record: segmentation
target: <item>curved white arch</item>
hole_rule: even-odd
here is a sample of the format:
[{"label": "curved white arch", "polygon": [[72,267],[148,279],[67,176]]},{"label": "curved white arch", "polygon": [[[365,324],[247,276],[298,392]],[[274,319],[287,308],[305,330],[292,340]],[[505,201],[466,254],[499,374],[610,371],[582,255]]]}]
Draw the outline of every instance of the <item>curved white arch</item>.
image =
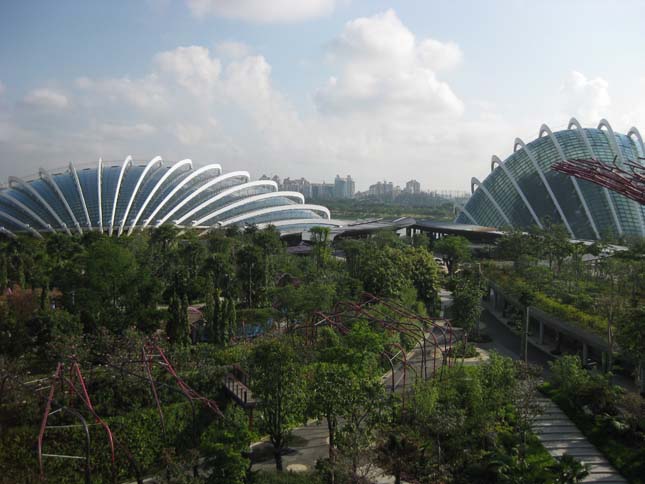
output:
[{"label": "curved white arch", "polygon": [[9,176],[9,184],[16,183],[31,193],[50,213],[59,224],[66,232],[68,235],[72,235],[67,226],[60,218],[56,212],[42,196],[29,184],[25,182],[21,179],[14,176]]},{"label": "curved white arch", "polygon": [[326,207],[312,204],[296,204],[294,205],[289,205],[266,208],[250,212],[219,222],[219,226],[225,226],[239,222],[249,218],[251,218],[263,215],[282,211],[299,210],[309,210],[324,213],[329,221],[330,217],[330,212]]},{"label": "curved white arch", "polygon": [[[599,123],[597,129],[601,130],[604,128],[607,130],[609,143],[614,153],[618,158],[622,167],[625,167],[626,161],[622,152],[617,143],[615,134],[611,126],[607,120],[603,118]],[[642,215],[638,218],[641,234],[645,238],[645,222],[644,222],[640,206],[637,202],[630,200],[633,207],[637,214]]]},{"label": "curved white arch", "polygon": [[103,167],[102,158],[99,158],[97,174],[98,192],[97,190],[98,197],[98,201],[99,229],[101,233],[103,233],[102,210],[102,173]]},{"label": "curved white arch", "polygon": [[[582,205],[591,227],[597,239],[601,239],[600,234],[592,217],[591,212],[581,191],[576,178],[572,176],[568,177],[571,181],[575,191]],[[556,137],[550,128],[545,123],[541,126],[539,135],[541,138],[543,133],[547,133],[551,141],[559,155],[562,162],[566,162],[566,157],[562,148]]]},{"label": "curved white arch", "polygon": [[[635,137],[637,140],[640,146],[641,150],[641,155],[645,157],[645,145],[643,141],[642,137],[639,131],[636,127],[631,127],[628,132],[627,135],[629,137]],[[641,163],[642,165],[642,161],[641,159]]]},{"label": "curved white arch", "polygon": [[147,219],[143,222],[142,228],[145,228],[156,215],[175,194],[180,190],[188,183],[195,178],[205,172],[211,170],[218,170],[218,175],[221,174],[221,166],[218,164],[210,164],[196,170],[179,183],[162,201],[155,209]]},{"label": "curved white arch", "polygon": [[299,207],[305,202],[304,195],[298,192],[290,191],[284,191],[280,192],[272,192],[248,197],[228,205],[212,212],[192,223],[193,226],[199,226],[208,220],[234,209],[254,202],[272,198],[281,197],[294,198],[300,201]]},{"label": "curved white arch", "polygon": [[69,205],[65,197],[60,188],[53,178],[47,170],[41,167],[39,170],[39,175],[42,179],[44,175],[45,181],[50,184],[65,207],[79,233],[82,235],[83,231],[79,223]]},{"label": "curved white arch", "polygon": [[298,225],[307,224],[330,227],[342,227],[342,224],[330,220],[318,219],[292,219],[272,222],[268,222],[257,224],[257,229],[262,229],[266,228],[270,226],[278,227],[282,227],[292,225]]},{"label": "curved white arch", "polygon": [[15,239],[18,237],[14,233],[7,229],[3,226],[0,226],[0,233],[2,233],[13,239]]},{"label": "curved white arch", "polygon": [[524,149],[533,166],[547,190],[567,230],[572,238],[576,238],[565,215],[547,180],[539,166],[537,161],[528,147],[520,138],[516,138],[514,144],[514,150],[516,153],[518,145],[523,149]]},{"label": "curved white arch", "polygon": [[484,192],[487,197],[491,202],[507,224],[512,225],[509,219],[499,205],[492,195],[484,185],[476,178],[472,176],[471,181],[471,194],[474,193],[474,187],[476,186]]},{"label": "curved white arch", "polygon": [[226,180],[238,177],[244,177],[248,181],[250,178],[250,174],[245,171],[236,171],[224,174],[210,180],[199,188],[185,197],[170,210],[156,225],[158,227],[162,225],[166,222],[176,213],[200,194],[206,190]]},{"label": "curved white arch", "polygon": [[[594,159],[596,159],[593,149],[584,129],[575,117],[572,117],[569,121],[567,129],[571,130],[574,126],[586,147],[590,156]],[[605,187],[601,187],[606,199],[615,225],[619,235],[623,234],[622,227],[618,218],[616,210],[612,199],[607,188]]]},{"label": "curved white arch", "polygon": [[68,168],[73,179],[75,183],[85,216],[86,218],[88,230],[91,230],[91,225],[92,227],[91,221],[84,196],[78,175],[74,166],[71,161]]},{"label": "curved white arch", "polygon": [[126,169],[132,166],[132,156],[128,155],[122,164],[117,182],[113,199],[113,203],[108,232],[109,236],[112,236],[113,232],[113,228],[120,190],[121,185]]},{"label": "curved white arch", "polygon": [[[495,165],[502,167],[502,160],[498,157],[496,155],[492,155],[491,160],[491,164],[490,166],[491,170],[491,174],[495,169]],[[472,186],[471,189],[472,191]]]},{"label": "curved white arch", "polygon": [[471,214],[464,208],[463,209],[462,207],[461,212],[465,214],[468,219],[475,225],[479,225],[479,224]]},{"label": "curved white arch", "polygon": [[218,193],[191,210],[176,221],[176,224],[180,225],[187,219],[208,206],[209,205],[231,194],[242,190],[256,186],[268,186],[273,187],[274,191],[278,191],[278,186],[276,182],[272,180],[258,180],[256,181],[244,183],[230,188]]},{"label": "curved white arch", "polygon": [[510,171],[501,160],[500,158],[493,154],[491,162],[491,168],[495,162],[499,165],[511,182],[513,186],[529,211],[535,223],[541,228],[544,228],[533,208],[526,197],[524,193],[519,186],[519,185]]},{"label": "curved white arch", "polygon": [[42,239],[43,238],[41,234],[30,226],[10,215],[2,211],[0,211],[0,217],[2,217],[32,233],[33,234],[37,237]]},{"label": "curved white arch", "polygon": [[189,169],[192,169],[192,160],[188,159],[184,159],[176,163],[170,168],[166,172],[155,185],[142,205],[139,210],[132,222],[130,227],[128,230],[127,235],[130,235],[134,229],[139,219],[142,215],[150,202],[156,193],[160,188],[173,173],[181,168],[185,166],[189,166]]},{"label": "curved white arch", "polygon": [[122,220],[118,232],[118,236],[121,236],[125,226],[131,208],[133,203],[144,180],[149,171],[156,165],[158,169],[163,163],[162,156],[157,156],[148,162],[139,177],[130,198],[128,203]]},{"label": "curved white arch", "polygon": [[1,191],[0,196],[6,200],[10,203],[16,206],[25,212],[35,220],[39,223],[47,230],[53,233],[56,232],[51,225],[45,221],[28,207],[19,200],[13,197],[9,192],[5,191]]}]

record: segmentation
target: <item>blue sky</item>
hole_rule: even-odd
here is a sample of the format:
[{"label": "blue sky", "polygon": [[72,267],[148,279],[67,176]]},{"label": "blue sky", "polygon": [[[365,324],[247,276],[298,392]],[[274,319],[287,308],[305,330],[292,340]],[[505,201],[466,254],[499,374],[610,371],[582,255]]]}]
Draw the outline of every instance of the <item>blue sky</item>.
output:
[{"label": "blue sky", "polygon": [[542,122],[563,128],[572,115],[590,127],[606,116],[619,133],[633,125],[645,127],[645,29],[645,2],[580,0],[419,1],[313,0],[127,0],[107,1],[55,1],[3,2],[0,6],[0,177],[32,173],[40,166],[59,167],[71,161],[88,162],[98,159],[151,158],[158,154],[169,160],[191,158],[198,163],[220,161],[226,170],[247,169],[257,178],[263,173],[320,180],[351,173],[361,189],[383,178],[402,184],[414,176],[426,188],[467,190],[471,176],[485,177],[492,153],[504,158],[512,151],[513,138],[534,139]]}]

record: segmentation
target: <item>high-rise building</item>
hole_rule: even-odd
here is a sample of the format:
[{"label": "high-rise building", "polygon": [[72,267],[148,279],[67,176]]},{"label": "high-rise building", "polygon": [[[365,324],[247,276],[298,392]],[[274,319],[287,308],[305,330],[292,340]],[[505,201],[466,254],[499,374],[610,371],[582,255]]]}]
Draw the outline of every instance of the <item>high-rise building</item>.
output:
[{"label": "high-rise building", "polygon": [[346,178],[342,178],[337,174],[334,183],[334,198],[353,198],[355,191],[355,183],[349,174]]},{"label": "high-rise building", "polygon": [[420,184],[421,183],[414,179],[407,182],[406,185],[404,192],[412,194],[417,194],[421,192],[421,188]]},{"label": "high-rise building", "polygon": [[286,191],[294,191],[298,192],[302,194],[308,198],[312,197],[311,183],[304,178],[296,179],[291,179],[287,177],[283,181],[282,185],[282,189]]}]

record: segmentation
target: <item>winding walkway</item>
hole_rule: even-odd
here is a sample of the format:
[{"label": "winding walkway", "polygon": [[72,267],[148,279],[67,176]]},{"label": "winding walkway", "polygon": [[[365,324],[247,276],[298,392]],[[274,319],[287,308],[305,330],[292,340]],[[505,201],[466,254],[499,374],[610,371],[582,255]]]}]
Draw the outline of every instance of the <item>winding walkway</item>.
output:
[{"label": "winding walkway", "polygon": [[589,465],[589,474],[582,482],[589,483],[624,484],[628,482],[608,461],[601,452],[592,445],[575,425],[555,403],[546,397],[540,396],[537,401],[542,408],[542,413],[535,421],[533,427],[542,444],[553,457],[559,457],[566,453],[570,454],[578,460]]}]

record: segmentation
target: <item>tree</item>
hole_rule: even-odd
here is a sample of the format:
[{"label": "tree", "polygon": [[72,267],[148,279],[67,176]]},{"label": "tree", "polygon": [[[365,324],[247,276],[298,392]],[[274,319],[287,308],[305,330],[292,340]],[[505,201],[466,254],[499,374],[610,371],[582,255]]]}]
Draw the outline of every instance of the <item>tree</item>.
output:
[{"label": "tree", "polygon": [[204,465],[210,471],[206,480],[207,484],[244,484],[250,467],[249,448],[252,438],[248,425],[248,420],[243,411],[236,406],[232,405],[227,409],[223,420],[214,421],[201,436],[201,448],[204,458]]},{"label": "tree", "polygon": [[265,274],[266,267],[262,250],[258,247],[254,245],[245,245],[238,251],[236,256],[237,262],[237,273],[243,295],[249,308],[258,306],[262,302],[266,287]]},{"label": "tree", "polygon": [[618,327],[617,338],[621,348],[637,363],[640,388],[640,393],[645,395],[645,305],[640,306],[629,310],[626,315],[622,318]]},{"label": "tree", "polygon": [[329,238],[331,230],[327,227],[319,226],[321,227],[314,227],[310,229],[312,243],[314,248],[313,253],[316,266],[319,269],[324,268],[331,257],[331,250],[329,246]]},{"label": "tree", "polygon": [[549,467],[549,469],[555,476],[554,484],[576,484],[582,482],[583,479],[589,475],[589,466],[579,461],[574,457],[567,453],[565,453],[557,459],[557,463]]},{"label": "tree", "polygon": [[274,449],[274,457],[277,471],[283,471],[282,457],[290,431],[302,419],[305,401],[304,392],[304,381],[302,377],[301,367],[291,346],[280,340],[275,339],[261,342],[254,347],[249,359],[249,368],[251,376],[251,388],[258,402],[259,422],[260,431],[266,433],[269,437]]},{"label": "tree", "polygon": [[453,293],[453,304],[451,308],[453,316],[453,322],[464,330],[466,339],[473,330],[477,331],[482,308],[481,303],[483,292],[476,280],[470,278],[459,281]]},{"label": "tree", "polygon": [[168,310],[168,317],[166,327],[166,332],[170,342],[173,344],[184,344],[188,342],[189,335],[188,312],[188,304],[186,295],[181,298],[174,292],[171,298]]},{"label": "tree", "polygon": [[469,241],[463,237],[459,236],[445,236],[434,243],[434,251],[441,256],[447,267],[449,275],[453,275],[455,272],[459,264],[470,259],[471,255],[471,250]]}]

